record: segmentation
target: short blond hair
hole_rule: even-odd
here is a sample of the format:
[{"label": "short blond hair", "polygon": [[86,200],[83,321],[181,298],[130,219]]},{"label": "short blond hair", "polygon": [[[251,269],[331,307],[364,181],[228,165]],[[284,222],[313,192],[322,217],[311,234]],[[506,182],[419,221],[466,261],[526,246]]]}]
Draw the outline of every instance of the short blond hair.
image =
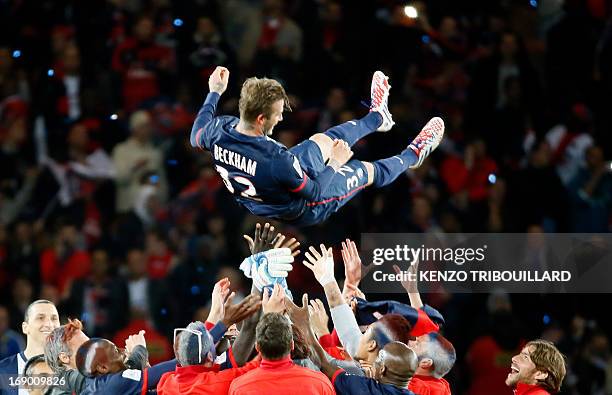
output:
[{"label": "short blond hair", "polygon": [[556,393],[560,391],[561,384],[566,374],[565,358],[561,352],[556,348],[552,342],[541,340],[535,340],[527,343],[526,347],[528,347],[531,361],[535,364],[537,370],[548,373],[546,380],[538,381],[538,385],[543,388],[552,393]]},{"label": "short blond hair", "polygon": [[271,118],[272,106],[277,100],[284,100],[284,110],[291,111],[291,109],[288,97],[282,85],[277,81],[272,79],[251,77],[246,80],[243,84],[240,95],[239,104],[240,118],[247,122],[254,122],[257,117],[261,114],[268,118]]}]

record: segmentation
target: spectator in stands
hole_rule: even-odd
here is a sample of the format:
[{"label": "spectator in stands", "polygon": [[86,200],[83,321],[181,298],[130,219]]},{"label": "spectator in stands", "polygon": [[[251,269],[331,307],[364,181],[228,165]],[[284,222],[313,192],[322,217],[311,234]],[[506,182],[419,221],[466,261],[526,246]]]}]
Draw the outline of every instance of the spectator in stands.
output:
[{"label": "spectator in stands", "polygon": [[131,321],[145,322],[150,319],[153,327],[163,333],[169,333],[170,329],[168,318],[172,316],[170,308],[171,302],[168,297],[168,291],[164,280],[155,280],[148,277],[147,272],[147,264],[146,257],[143,251],[139,249],[131,249],[127,255],[127,273],[126,278],[129,297],[129,308]]},{"label": "spectator in stands", "polygon": [[31,281],[24,277],[18,277],[14,280],[11,292],[12,299],[12,303],[9,308],[13,330],[21,331],[21,323],[26,312],[29,306],[33,301],[34,291],[33,286]]},{"label": "spectator in stands", "polygon": [[144,101],[158,96],[162,92],[166,92],[169,88],[171,77],[174,71],[174,53],[171,48],[158,44],[155,39],[155,21],[149,16],[141,15],[133,26],[132,36],[127,37],[114,51],[112,59],[112,69],[122,77],[122,92],[124,108],[128,111],[133,111]]},{"label": "spectator in stands", "polygon": [[169,248],[166,240],[160,231],[151,231],[147,233],[146,243],[147,267],[148,277],[154,280],[164,279],[168,274],[177,264],[175,255],[173,253]]},{"label": "spectator in stands", "polygon": [[111,269],[107,252],[102,249],[97,249],[92,252],[91,274],[85,278],[77,280],[72,284],[69,296],[65,303],[67,316],[80,317],[88,335],[100,337],[110,337],[117,330],[126,324],[129,311],[126,301],[129,300],[127,287],[125,282],[110,273]]},{"label": "spectator in stands", "polygon": [[[548,231],[561,231],[567,229],[568,212],[568,201],[564,187],[555,169],[551,163],[551,151],[548,142],[542,141],[534,147],[528,155],[528,162],[527,167],[512,175],[509,181],[508,189],[509,195],[507,200],[513,203],[508,206],[509,213],[508,217],[512,224],[512,229],[518,232],[522,232],[531,224],[540,224]],[[529,192],[530,186],[534,185],[541,186],[539,193],[535,194]]]},{"label": "spectator in stands", "polygon": [[63,297],[67,297],[72,282],[78,279],[85,277],[90,272],[90,256],[83,244],[82,237],[75,224],[65,223],[57,226],[57,235],[55,239],[54,246],[43,251],[40,258],[40,270],[43,283],[56,287],[59,293]]},{"label": "spectator in stands", "polygon": [[571,108],[563,121],[551,129],[546,133],[545,138],[551,149],[551,160],[556,169],[561,180],[566,187],[582,168],[586,165],[585,158],[586,150],[594,144],[594,140],[592,135],[593,123],[593,118],[591,110],[584,103],[575,103]]},{"label": "spectator in stands", "polygon": [[124,213],[134,208],[141,183],[142,176],[147,173],[152,173],[151,177],[155,177],[159,185],[161,198],[165,199],[167,187],[165,175],[163,153],[151,143],[152,128],[150,115],[144,111],[138,111],[130,116],[130,124],[131,136],[124,142],[116,146],[113,151],[112,156],[116,171],[116,182],[117,192],[116,207],[118,212]]},{"label": "spectator in stands", "polygon": [[0,305],[0,360],[19,353],[26,347],[22,336],[18,333],[10,328],[10,319],[8,309],[4,306]]},{"label": "spectator in stands", "polygon": [[586,154],[586,159],[587,167],[579,171],[575,177],[570,183],[568,188],[570,193],[572,205],[571,210],[572,220],[572,231],[577,232],[609,232],[610,215],[612,210],[612,176],[610,164],[605,161],[602,147],[594,146],[587,149]]}]

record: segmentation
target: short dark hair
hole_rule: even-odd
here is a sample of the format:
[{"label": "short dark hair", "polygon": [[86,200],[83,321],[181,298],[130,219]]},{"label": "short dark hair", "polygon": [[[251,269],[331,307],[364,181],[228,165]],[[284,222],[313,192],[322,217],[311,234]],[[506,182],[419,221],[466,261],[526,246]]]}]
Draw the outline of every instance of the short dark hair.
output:
[{"label": "short dark hair", "polygon": [[23,372],[24,376],[28,376],[32,374],[32,370],[37,364],[46,362],[44,354],[40,354],[32,357],[26,362]]},{"label": "short dark hair", "polygon": [[386,314],[373,324],[372,325],[372,340],[375,340],[379,349],[382,349],[387,344],[391,342],[396,341],[406,344],[411,340],[410,332],[412,327],[409,321],[401,315],[397,314]]},{"label": "short dark hair", "polygon": [[36,300],[28,305],[25,312],[24,317],[24,322],[28,322],[29,317],[31,309],[34,305],[43,304],[50,304],[55,306],[54,303],[48,300],[44,299],[38,299],[40,300]]},{"label": "short dark hair", "polygon": [[291,350],[291,344],[293,337],[291,325],[288,319],[280,313],[268,313],[263,316],[258,323],[256,329],[256,342],[263,357],[268,360],[278,360],[290,354]]},{"label": "short dark hair", "polygon": [[292,333],[294,344],[294,348],[291,352],[291,357],[293,360],[300,359],[305,359],[310,358],[310,348],[308,344],[305,339],[303,332],[295,324],[291,324],[292,329]]},{"label": "short dark hair", "polygon": [[88,360],[88,355],[93,348],[97,347],[100,343],[105,342],[109,342],[108,340],[101,338],[91,338],[80,346],[76,353],[75,362],[78,370],[83,376],[91,378],[95,376],[95,370],[94,365],[92,360]]}]

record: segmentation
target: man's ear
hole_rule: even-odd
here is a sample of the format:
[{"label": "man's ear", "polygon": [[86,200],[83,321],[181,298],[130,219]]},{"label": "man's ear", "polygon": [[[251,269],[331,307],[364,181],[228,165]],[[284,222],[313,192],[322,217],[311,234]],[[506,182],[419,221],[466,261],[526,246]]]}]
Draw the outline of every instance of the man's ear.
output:
[{"label": "man's ear", "polygon": [[376,340],[372,339],[373,340],[369,340],[367,344],[367,351],[372,352],[377,349],[378,346]]},{"label": "man's ear", "polygon": [[423,358],[423,359],[419,361],[419,367],[422,369],[427,370],[431,370],[433,367],[433,360],[430,358]]},{"label": "man's ear", "polygon": [[295,344],[293,340],[291,340],[291,345],[290,350],[293,351],[294,351],[295,345]]},{"label": "man's ear", "polygon": [[534,379],[537,381],[544,381],[548,376],[548,372],[544,372],[537,370],[534,376]]},{"label": "man's ear", "polygon": [[385,375],[387,371],[387,369],[385,365],[383,364],[381,368],[380,369],[380,375],[381,377],[385,376]]},{"label": "man's ear", "polygon": [[24,321],[23,323],[22,321],[22,333],[26,335],[28,334],[28,331],[29,327],[28,323]]},{"label": "man's ear", "polygon": [[211,352],[209,352],[206,354],[205,361],[203,362],[208,363],[213,363],[214,361],[213,357]]},{"label": "man's ear", "polygon": [[255,350],[259,353],[257,354],[261,354],[259,345],[256,343],[255,344]]},{"label": "man's ear", "polygon": [[266,117],[264,114],[260,114],[256,117],[255,122],[255,124],[260,126],[264,124],[267,118]]},{"label": "man's ear", "polygon": [[103,374],[107,374],[109,371],[109,369],[107,365],[105,364],[98,364],[93,368],[95,369],[92,369],[94,373],[99,372],[97,373]]},{"label": "man's ear", "polygon": [[68,365],[70,362],[70,358],[66,353],[62,352],[61,352],[58,357],[61,362],[66,365]]}]

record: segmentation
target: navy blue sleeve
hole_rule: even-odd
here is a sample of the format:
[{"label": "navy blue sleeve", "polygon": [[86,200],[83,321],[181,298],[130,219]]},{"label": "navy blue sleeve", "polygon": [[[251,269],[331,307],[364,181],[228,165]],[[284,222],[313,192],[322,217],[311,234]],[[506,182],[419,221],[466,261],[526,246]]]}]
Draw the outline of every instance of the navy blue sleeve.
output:
[{"label": "navy blue sleeve", "polygon": [[426,304],[421,307],[421,310],[425,312],[434,323],[438,325],[444,325],[445,321],[443,315],[436,309]]},{"label": "navy blue sleeve", "polygon": [[272,173],[280,183],[286,187],[290,192],[295,193],[308,200],[313,201],[320,201],[323,193],[331,183],[332,179],[336,172],[331,166],[327,166],[322,172],[318,174],[316,178],[312,179],[304,172],[300,165],[298,158],[288,152],[278,159],[281,163],[273,167],[275,169],[284,169]]},{"label": "navy blue sleeve", "polygon": [[372,390],[368,384],[368,381],[373,379],[371,379],[359,376],[350,375],[343,371],[337,371],[332,378],[332,383],[338,395],[347,394],[372,394]]},{"label": "navy blue sleeve", "polygon": [[331,381],[338,395],[349,394],[358,394],[362,395],[373,394],[386,394],[391,395],[395,394],[400,395],[416,395],[408,389],[398,387],[388,384],[383,384],[373,379],[349,374],[339,369],[333,376]]},{"label": "navy blue sleeve", "polygon": [[17,395],[19,390],[9,388],[9,377],[13,376],[15,379],[18,373],[18,369],[17,354],[4,358],[0,362],[0,373],[3,377],[0,377],[0,384],[3,386],[0,389],[0,395]]},{"label": "navy blue sleeve", "polygon": [[209,332],[215,344],[221,340],[221,339],[227,331],[228,329],[225,324],[221,321],[219,321]]},{"label": "navy blue sleeve", "polygon": [[[99,393],[102,389],[106,393],[112,394],[131,395],[141,394],[145,376],[147,371],[129,369],[120,373],[101,376],[94,379],[93,389],[90,393]],[[92,383],[88,385],[92,388]]]},{"label": "navy blue sleeve", "polygon": [[171,372],[175,370],[177,365],[177,359],[172,360],[163,362],[155,365],[150,368],[146,369],[143,373],[148,375],[147,381],[147,389],[155,389],[161,377],[164,373]]},{"label": "navy blue sleeve", "polygon": [[207,134],[208,129],[207,125],[211,122],[215,115],[216,109],[220,96],[217,92],[210,92],[207,96],[204,103],[198,113],[193,125],[190,136],[190,142],[192,146],[202,148],[204,147],[209,148],[206,144]]}]

